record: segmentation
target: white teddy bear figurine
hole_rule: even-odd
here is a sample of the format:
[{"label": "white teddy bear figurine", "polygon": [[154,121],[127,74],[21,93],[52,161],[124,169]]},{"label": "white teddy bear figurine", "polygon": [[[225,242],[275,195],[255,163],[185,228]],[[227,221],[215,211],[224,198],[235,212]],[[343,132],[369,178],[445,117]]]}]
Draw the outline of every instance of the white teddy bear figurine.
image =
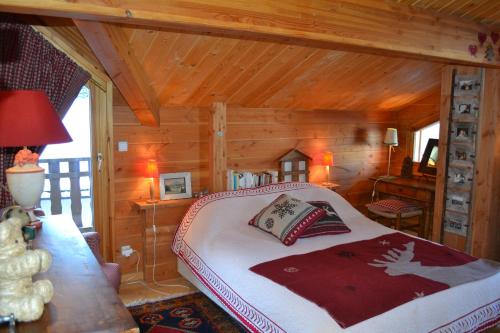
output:
[{"label": "white teddy bear figurine", "polygon": [[45,250],[38,249],[34,250],[27,250],[27,245],[23,238],[22,229],[23,221],[18,217],[14,216],[0,222],[0,315],[8,315],[13,313],[17,321],[32,321],[40,318],[44,309],[44,304],[50,302],[53,295],[53,288],[52,283],[48,280],[40,280],[33,283],[32,279],[32,275],[41,272],[46,272],[50,266],[52,259],[50,254]]}]

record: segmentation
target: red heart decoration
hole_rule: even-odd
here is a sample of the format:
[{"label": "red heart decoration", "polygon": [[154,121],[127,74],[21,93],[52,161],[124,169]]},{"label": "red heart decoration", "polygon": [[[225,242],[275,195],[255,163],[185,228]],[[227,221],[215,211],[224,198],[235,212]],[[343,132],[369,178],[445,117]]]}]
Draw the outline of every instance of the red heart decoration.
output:
[{"label": "red heart decoration", "polygon": [[487,37],[486,33],[480,32],[478,32],[478,40],[480,43],[481,48],[486,40],[486,36]]},{"label": "red heart decoration", "polygon": [[471,43],[468,48],[471,55],[475,56],[477,52],[478,48],[477,45],[472,45]]},{"label": "red heart decoration", "polygon": [[491,34],[490,35],[492,40],[495,45],[496,43],[499,39],[500,36],[499,35],[497,32],[491,32]]}]

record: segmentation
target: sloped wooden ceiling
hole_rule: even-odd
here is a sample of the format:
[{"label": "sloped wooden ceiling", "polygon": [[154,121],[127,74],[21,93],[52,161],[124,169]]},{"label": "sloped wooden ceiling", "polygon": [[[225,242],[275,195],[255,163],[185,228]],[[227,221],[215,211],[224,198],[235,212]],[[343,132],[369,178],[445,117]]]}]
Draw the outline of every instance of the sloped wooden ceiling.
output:
[{"label": "sloped wooden ceiling", "polygon": [[500,1],[496,0],[392,0],[395,2],[433,11],[434,12],[453,16],[475,21],[476,23],[491,25],[500,25]]},{"label": "sloped wooden ceiling", "polygon": [[439,86],[441,64],[405,59],[337,51],[267,42],[169,32],[149,29],[123,27],[129,44],[147,75],[161,105],[182,105],[207,106],[217,101],[249,107],[260,107],[306,109],[366,110],[391,110],[401,108],[426,96]]}]

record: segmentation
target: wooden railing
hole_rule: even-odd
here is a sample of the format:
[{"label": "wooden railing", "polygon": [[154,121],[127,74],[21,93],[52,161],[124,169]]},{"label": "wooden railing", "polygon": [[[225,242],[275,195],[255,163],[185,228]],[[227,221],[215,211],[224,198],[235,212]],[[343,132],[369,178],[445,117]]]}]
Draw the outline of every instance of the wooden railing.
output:
[{"label": "wooden railing", "polygon": [[[45,178],[49,180],[49,187],[45,186],[41,201],[50,199],[51,215],[60,214],[63,212],[63,200],[70,200],[71,206],[71,214],[76,225],[81,228],[82,226],[82,198],[91,198],[91,190],[90,169],[91,163],[90,158],[63,158],[59,159],[40,159],[38,164],[46,170]],[[81,178],[89,176],[89,181],[88,188],[81,188]],[[65,183],[61,189],[61,180]],[[69,179],[69,188],[66,179]]]}]

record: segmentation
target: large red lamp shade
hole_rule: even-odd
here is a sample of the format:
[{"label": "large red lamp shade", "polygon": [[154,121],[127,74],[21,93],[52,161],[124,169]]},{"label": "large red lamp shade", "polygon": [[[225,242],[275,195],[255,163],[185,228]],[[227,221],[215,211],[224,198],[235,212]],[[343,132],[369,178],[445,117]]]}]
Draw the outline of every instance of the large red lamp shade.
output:
[{"label": "large red lamp shade", "polygon": [[72,140],[50,102],[47,96],[43,91],[33,90],[14,90],[12,91],[0,91],[0,146],[7,147],[32,146],[68,142]]},{"label": "large red lamp shade", "polygon": [[13,147],[24,146],[25,148],[16,154],[14,166],[6,170],[6,177],[9,190],[15,201],[29,213],[32,221],[36,221],[33,211],[33,207],[39,199],[43,190],[45,175],[44,169],[38,166],[38,155],[28,150],[26,146],[35,146],[58,143],[69,142],[71,138],[44,92],[36,90],[12,90],[10,91],[0,91],[0,147]]}]

